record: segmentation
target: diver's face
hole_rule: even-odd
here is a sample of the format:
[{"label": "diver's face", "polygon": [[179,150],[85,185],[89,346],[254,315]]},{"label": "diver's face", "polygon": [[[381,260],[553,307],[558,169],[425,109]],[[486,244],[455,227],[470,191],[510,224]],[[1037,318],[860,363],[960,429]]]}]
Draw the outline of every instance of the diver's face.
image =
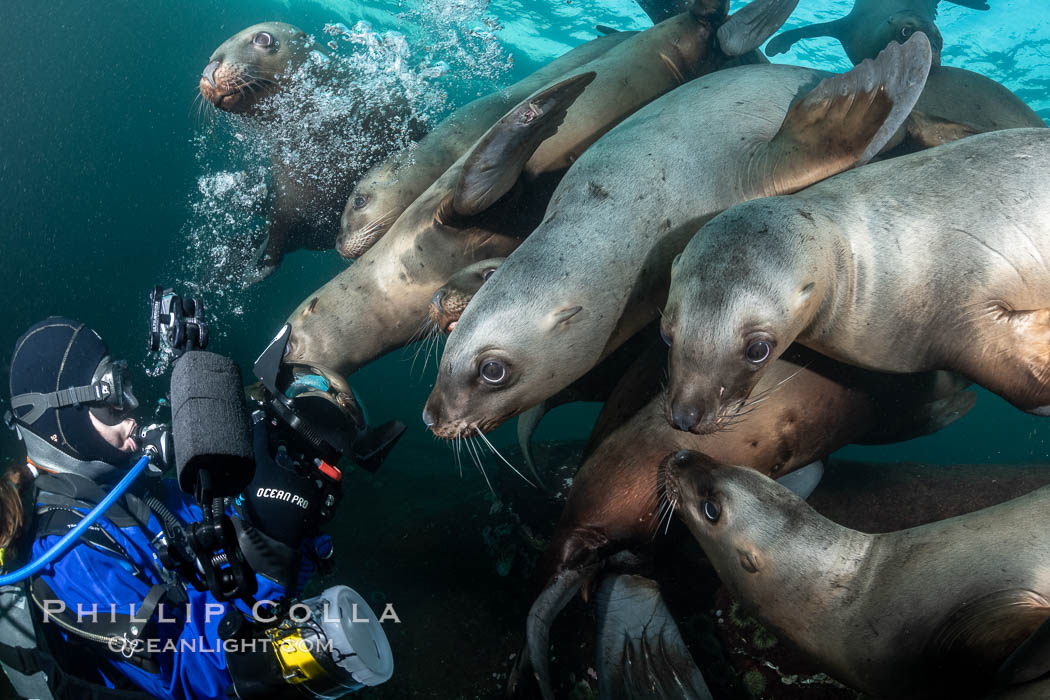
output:
[{"label": "diver's face", "polygon": [[134,436],[137,430],[137,421],[133,418],[129,417],[113,425],[107,425],[89,413],[90,420],[95,429],[106,442],[120,451],[128,453],[135,451],[138,446]]}]

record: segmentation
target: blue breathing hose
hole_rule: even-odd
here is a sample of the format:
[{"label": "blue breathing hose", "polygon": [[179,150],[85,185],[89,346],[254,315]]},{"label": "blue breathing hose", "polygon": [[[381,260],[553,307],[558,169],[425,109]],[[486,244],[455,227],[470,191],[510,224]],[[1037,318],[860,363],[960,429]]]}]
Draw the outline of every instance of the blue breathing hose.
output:
[{"label": "blue breathing hose", "polygon": [[148,456],[143,456],[109,493],[74,527],[38,559],[13,572],[0,576],[0,585],[9,585],[20,581],[34,574],[60,556],[90,527],[99,519],[110,506],[128,490],[134,480],[145,470],[149,463]]}]

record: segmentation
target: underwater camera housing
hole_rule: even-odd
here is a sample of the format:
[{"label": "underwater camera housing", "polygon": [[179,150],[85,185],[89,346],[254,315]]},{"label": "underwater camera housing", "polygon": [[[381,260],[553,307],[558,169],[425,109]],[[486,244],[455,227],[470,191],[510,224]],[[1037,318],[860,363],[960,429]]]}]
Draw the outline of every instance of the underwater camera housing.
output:
[{"label": "underwater camera housing", "polygon": [[333,465],[346,455],[358,466],[375,473],[406,428],[400,421],[390,421],[376,428],[370,427],[354,392],[342,376],[324,367],[311,363],[287,363],[283,361],[292,327],[286,323],[255,362],[254,372],[265,392],[256,398],[274,418],[271,423],[285,447],[297,457],[304,457]]},{"label": "underwater camera housing", "polygon": [[296,603],[282,612],[275,624],[262,625],[249,619],[235,609],[226,614],[220,622],[218,632],[227,649],[226,660],[234,694],[241,699],[285,697],[293,687],[302,695],[315,698],[337,698],[365,687],[378,685],[387,681],[393,674],[393,657],[390,645],[380,620],[360,594],[345,585],[329,587],[319,595]]}]

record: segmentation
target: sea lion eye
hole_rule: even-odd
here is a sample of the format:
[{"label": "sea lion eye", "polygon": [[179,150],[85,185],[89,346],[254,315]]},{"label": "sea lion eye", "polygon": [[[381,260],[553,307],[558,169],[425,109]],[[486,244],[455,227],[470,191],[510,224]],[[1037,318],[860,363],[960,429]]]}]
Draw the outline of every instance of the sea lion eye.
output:
[{"label": "sea lion eye", "polygon": [[662,340],[668,347],[672,347],[672,342],[668,335],[666,334],[662,325],[659,328],[659,333]]},{"label": "sea lion eye", "polygon": [[709,500],[705,500],[702,507],[704,516],[711,522],[717,522],[720,516],[720,507],[716,502]]},{"label": "sea lion eye", "polygon": [[494,386],[502,384],[506,379],[509,373],[506,365],[502,362],[498,360],[488,360],[482,364],[480,371],[480,376],[484,382]]},{"label": "sea lion eye", "polygon": [[367,197],[359,194],[354,197],[353,200],[352,205],[355,210],[359,210],[365,206],[367,202]]},{"label": "sea lion eye", "polygon": [[900,36],[906,40],[913,32],[913,28],[905,26],[900,29]]},{"label": "sea lion eye", "polygon": [[765,340],[755,340],[749,344],[745,352],[746,359],[753,364],[760,364],[764,362],[770,357],[772,350],[772,346],[770,342]]},{"label": "sea lion eye", "polygon": [[261,48],[271,48],[275,43],[272,35],[267,32],[259,32],[253,37],[252,44]]},{"label": "sea lion eye", "polygon": [[487,281],[490,278],[497,268],[493,267],[494,268],[489,268],[483,271],[481,275],[483,281]]}]

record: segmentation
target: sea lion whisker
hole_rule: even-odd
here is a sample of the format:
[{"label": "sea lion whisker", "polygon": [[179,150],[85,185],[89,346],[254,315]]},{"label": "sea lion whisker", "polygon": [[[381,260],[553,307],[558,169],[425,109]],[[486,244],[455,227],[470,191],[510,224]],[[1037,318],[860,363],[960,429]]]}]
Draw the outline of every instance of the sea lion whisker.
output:
[{"label": "sea lion whisker", "polygon": [[483,476],[488,487],[491,493],[495,496],[495,491],[483,466],[481,457],[474,436],[466,437],[466,445],[476,466]]},{"label": "sea lion whisker", "polygon": [[483,432],[478,431],[477,436],[488,446],[490,450],[520,477],[527,483],[535,488],[537,486],[531,481],[508,461],[492,444]]}]

